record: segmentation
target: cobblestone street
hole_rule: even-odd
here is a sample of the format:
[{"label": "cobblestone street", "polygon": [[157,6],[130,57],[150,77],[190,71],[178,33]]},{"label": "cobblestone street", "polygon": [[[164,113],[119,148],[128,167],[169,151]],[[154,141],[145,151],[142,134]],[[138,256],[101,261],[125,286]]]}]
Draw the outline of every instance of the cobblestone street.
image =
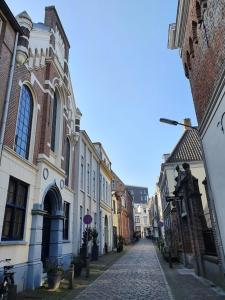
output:
[{"label": "cobblestone street", "polygon": [[130,251],[114,263],[110,268],[88,287],[75,298],[81,300],[125,299],[143,299],[166,300],[173,299],[169,296],[169,292],[158,260],[156,254],[153,244],[148,240],[142,240],[134,246]]}]

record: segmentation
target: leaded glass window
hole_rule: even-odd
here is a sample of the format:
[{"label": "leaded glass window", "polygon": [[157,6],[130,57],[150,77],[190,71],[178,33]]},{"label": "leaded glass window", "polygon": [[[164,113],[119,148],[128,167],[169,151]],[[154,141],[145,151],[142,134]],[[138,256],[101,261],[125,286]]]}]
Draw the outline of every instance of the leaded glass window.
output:
[{"label": "leaded glass window", "polygon": [[33,113],[33,100],[32,95],[28,87],[24,85],[22,87],[19,103],[18,116],[16,132],[15,145],[15,150],[18,154],[27,159],[28,159],[29,155],[30,138],[31,134],[32,119]]},{"label": "leaded glass window", "polygon": [[54,151],[55,151],[56,134],[56,127],[57,111],[57,97],[55,92],[54,97],[53,105],[52,120],[52,124],[51,141],[51,150]]}]

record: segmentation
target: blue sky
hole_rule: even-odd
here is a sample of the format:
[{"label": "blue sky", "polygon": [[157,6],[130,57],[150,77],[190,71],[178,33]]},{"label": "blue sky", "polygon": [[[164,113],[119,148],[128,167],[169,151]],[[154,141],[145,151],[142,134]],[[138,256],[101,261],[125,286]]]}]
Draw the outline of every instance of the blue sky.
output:
[{"label": "blue sky", "polygon": [[163,124],[158,121],[161,116],[181,121],[186,117],[190,117],[195,125],[196,121],[189,83],[185,78],[178,50],[167,50],[168,25],[176,20],[177,0],[78,0],[5,0],[15,15],[24,10],[28,12],[34,22],[44,22],[44,6],[55,5],[71,45],[70,56],[70,69],[77,105],[83,113],[81,127],[86,130],[92,140],[101,142],[110,157],[113,169],[125,183],[134,185],[147,186],[150,194],[154,193],[156,180],[159,175],[163,154],[171,151],[183,132],[183,127],[175,127]]}]

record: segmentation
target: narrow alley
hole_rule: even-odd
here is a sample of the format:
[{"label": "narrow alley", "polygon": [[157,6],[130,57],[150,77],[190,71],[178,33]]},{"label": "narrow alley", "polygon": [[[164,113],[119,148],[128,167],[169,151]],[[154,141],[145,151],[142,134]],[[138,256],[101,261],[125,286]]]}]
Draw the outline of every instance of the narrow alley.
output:
[{"label": "narrow alley", "polygon": [[142,299],[169,300],[174,299],[170,296],[170,292],[165,281],[164,275],[161,269],[153,244],[148,240],[141,240],[131,248],[128,252],[113,264],[110,268],[88,287],[75,298],[80,300],[121,299],[136,299],[140,300]]},{"label": "narrow alley", "polygon": [[[88,287],[75,298],[79,300],[101,300],[128,299],[139,300],[143,299],[148,300],[154,299],[155,300],[209,300],[220,300],[225,299],[225,295],[219,295],[211,286],[206,284],[203,280],[199,279],[190,271],[174,267],[174,269],[169,269],[167,264],[160,260],[161,265],[157,256],[155,248],[152,242],[148,240],[140,240],[137,244],[132,247],[128,252],[113,264],[110,268]],[[165,278],[168,276],[169,281]],[[163,266],[164,272],[161,266]]]}]

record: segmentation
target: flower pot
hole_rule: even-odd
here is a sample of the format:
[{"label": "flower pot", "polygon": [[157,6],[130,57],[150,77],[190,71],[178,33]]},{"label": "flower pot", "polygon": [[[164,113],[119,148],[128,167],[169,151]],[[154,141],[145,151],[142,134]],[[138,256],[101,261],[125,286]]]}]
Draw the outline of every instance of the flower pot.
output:
[{"label": "flower pot", "polygon": [[61,272],[56,272],[58,273],[49,273],[47,274],[48,284],[48,288],[52,290],[54,290],[58,289],[61,281],[62,276]]}]

